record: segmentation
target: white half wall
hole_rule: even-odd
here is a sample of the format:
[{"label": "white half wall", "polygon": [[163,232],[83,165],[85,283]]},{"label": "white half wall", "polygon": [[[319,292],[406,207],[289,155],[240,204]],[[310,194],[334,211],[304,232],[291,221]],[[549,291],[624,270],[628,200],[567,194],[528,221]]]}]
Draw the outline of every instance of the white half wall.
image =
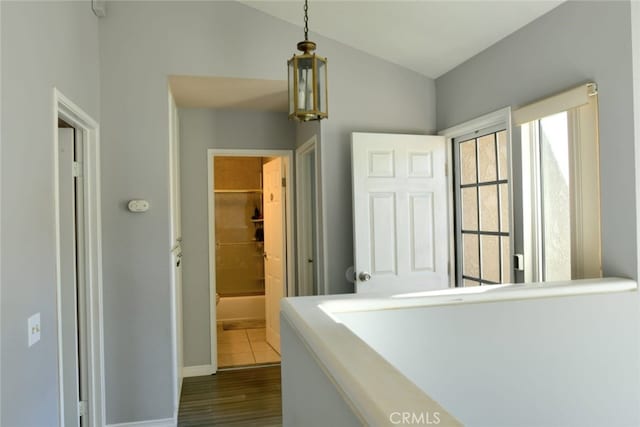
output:
[{"label": "white half wall", "polygon": [[637,290],[627,292],[482,303],[345,313],[338,313],[334,316],[466,426],[511,426],[530,427],[555,425],[567,427],[596,426],[640,426],[640,301]]},{"label": "white half wall", "polygon": [[281,314],[280,318],[281,332],[282,366],[283,427],[323,427],[327,426],[354,427],[363,425],[362,420],[357,416],[338,390],[317,360],[317,356],[311,351],[290,323],[286,316]]}]

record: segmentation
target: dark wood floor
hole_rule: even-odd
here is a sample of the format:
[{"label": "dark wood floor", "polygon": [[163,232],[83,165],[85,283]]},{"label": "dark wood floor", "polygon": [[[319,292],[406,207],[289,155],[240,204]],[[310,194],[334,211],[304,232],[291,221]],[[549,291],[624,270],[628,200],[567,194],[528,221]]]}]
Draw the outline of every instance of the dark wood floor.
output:
[{"label": "dark wood floor", "polygon": [[211,426],[282,426],[282,418],[280,366],[271,366],[231,371],[220,371],[215,375],[184,378],[178,419],[178,427]]}]

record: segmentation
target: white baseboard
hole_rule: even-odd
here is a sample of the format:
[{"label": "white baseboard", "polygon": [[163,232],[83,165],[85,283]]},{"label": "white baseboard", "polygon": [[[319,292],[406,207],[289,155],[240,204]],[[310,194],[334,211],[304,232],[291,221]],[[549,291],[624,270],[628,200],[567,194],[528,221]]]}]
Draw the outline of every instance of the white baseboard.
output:
[{"label": "white baseboard", "polygon": [[183,367],[183,377],[190,377],[210,375],[216,372],[212,365],[200,365],[198,366],[193,366]]},{"label": "white baseboard", "polygon": [[174,418],[166,418],[168,419],[163,419],[142,421],[126,423],[111,424],[106,427],[176,427],[178,421]]}]

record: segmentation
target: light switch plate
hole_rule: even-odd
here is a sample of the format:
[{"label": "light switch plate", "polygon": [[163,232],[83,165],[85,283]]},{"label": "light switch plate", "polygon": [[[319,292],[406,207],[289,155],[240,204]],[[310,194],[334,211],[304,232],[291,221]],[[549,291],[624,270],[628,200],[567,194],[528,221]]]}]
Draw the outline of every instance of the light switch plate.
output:
[{"label": "light switch plate", "polygon": [[37,313],[28,318],[28,346],[30,347],[36,343],[40,340],[40,313]]}]

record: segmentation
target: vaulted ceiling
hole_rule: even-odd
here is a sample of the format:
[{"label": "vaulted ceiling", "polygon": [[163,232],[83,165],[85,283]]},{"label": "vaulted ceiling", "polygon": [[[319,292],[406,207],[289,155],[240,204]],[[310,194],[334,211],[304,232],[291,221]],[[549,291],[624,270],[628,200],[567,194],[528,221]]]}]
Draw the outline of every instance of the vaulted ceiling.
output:
[{"label": "vaulted ceiling", "polygon": [[[562,0],[546,1],[513,0],[493,1],[422,0],[412,1],[391,0],[387,1],[354,0],[349,1],[309,0],[309,25],[310,31],[359,49],[432,78],[438,77],[559,5]],[[303,0],[274,1],[270,0],[248,1],[242,3],[273,16],[303,27]]]}]

